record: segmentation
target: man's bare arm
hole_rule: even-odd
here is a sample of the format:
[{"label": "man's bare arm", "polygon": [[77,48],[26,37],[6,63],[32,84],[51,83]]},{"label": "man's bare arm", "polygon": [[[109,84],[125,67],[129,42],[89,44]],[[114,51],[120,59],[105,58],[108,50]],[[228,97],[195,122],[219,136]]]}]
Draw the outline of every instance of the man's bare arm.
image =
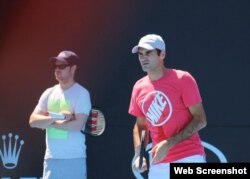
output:
[{"label": "man's bare arm", "polygon": [[135,155],[138,156],[140,152],[141,142],[141,134],[142,130],[145,130],[145,144],[149,143],[148,142],[149,137],[148,132],[148,130],[146,126],[146,119],[143,117],[137,117],[137,119],[133,129],[133,137],[134,145]]},{"label": "man's bare arm", "polygon": [[29,123],[30,127],[35,128],[45,129],[46,128],[51,125],[54,121],[52,117],[49,116],[47,112],[40,111],[35,109],[30,116]]},{"label": "man's bare arm", "polygon": [[187,138],[192,136],[192,135],[196,133],[202,129],[207,125],[206,115],[202,104],[201,103],[190,107],[189,108],[190,112],[193,117],[192,118],[192,119],[184,129],[180,131],[180,133],[173,137],[169,139],[172,144],[173,145]]},{"label": "man's bare arm", "polygon": [[62,121],[56,121],[50,125],[52,126],[50,127],[59,128],[57,129],[62,129],[70,131],[80,131],[86,123],[88,116],[87,114],[77,114],[73,116],[72,117],[70,120]]},{"label": "man's bare arm", "polygon": [[179,133],[172,137],[168,139],[162,141],[155,146],[154,147],[152,150],[153,153],[155,153],[155,155],[153,159],[152,160],[152,164],[154,164],[160,162],[165,156],[168,151],[172,146],[189,137],[196,133],[206,126],[207,123],[206,116],[205,112],[201,103],[190,107],[189,108],[190,112],[192,116],[193,116],[191,121],[187,124],[187,126],[182,129]]}]

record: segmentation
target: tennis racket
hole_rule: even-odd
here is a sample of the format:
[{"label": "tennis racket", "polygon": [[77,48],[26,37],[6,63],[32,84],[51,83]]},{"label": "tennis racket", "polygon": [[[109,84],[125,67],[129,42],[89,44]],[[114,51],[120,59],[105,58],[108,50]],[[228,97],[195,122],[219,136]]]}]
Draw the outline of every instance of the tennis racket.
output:
[{"label": "tennis racket", "polygon": [[82,128],[81,132],[85,134],[89,134],[91,136],[100,136],[105,130],[105,123],[106,125],[105,118],[103,112],[96,108],[92,108],[86,123],[84,127]]},{"label": "tennis racket", "polygon": [[142,169],[143,164],[143,160],[145,152],[145,130],[142,130],[141,135],[141,145],[139,159],[139,169]]}]

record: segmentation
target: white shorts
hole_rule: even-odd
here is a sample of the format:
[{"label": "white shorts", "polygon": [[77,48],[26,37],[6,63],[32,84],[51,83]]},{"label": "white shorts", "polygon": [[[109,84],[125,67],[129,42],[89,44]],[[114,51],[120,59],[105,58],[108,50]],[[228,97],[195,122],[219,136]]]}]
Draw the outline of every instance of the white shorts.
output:
[{"label": "white shorts", "polygon": [[[148,179],[170,179],[170,163],[159,163],[161,164],[151,165],[150,167],[148,175]],[[204,156],[200,155],[195,155],[187,157],[178,160],[176,161],[171,162],[173,163],[205,163],[206,161]]]},{"label": "white shorts", "polygon": [[86,165],[86,158],[77,158],[75,159],[48,159],[44,160],[43,177],[43,179],[85,179],[87,178]]}]

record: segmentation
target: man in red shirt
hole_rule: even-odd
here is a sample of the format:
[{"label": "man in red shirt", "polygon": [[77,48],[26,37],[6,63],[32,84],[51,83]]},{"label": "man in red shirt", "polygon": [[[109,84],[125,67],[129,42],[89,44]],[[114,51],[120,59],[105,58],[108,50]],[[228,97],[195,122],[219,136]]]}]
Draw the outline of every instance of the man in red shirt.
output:
[{"label": "man in red shirt", "polygon": [[146,160],[144,159],[142,168],[139,170],[139,152],[141,144],[140,139],[141,131],[145,129],[147,138],[149,133],[152,140],[153,146],[151,152],[153,157],[149,169],[149,179],[164,179],[169,178],[169,163],[176,162],[205,162],[205,154],[198,131],[206,126],[206,115],[203,108],[201,96],[196,82],[194,78],[189,72],[175,69],[166,68],[164,64],[164,60],[166,56],[166,49],[164,41],[161,36],[154,34],[148,34],[140,39],[139,44],[132,49],[132,53],[137,53],[142,70],[148,74],[137,81],[133,88],[129,109],[129,113],[136,117],[136,121],[133,132],[135,152],[135,159],[133,167],[141,172],[147,170]]}]

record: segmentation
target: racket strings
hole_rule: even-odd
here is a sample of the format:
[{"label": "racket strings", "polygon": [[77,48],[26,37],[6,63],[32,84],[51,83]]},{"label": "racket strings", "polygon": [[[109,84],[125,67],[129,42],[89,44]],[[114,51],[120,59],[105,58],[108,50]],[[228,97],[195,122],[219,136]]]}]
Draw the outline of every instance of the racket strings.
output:
[{"label": "racket strings", "polygon": [[88,120],[86,125],[85,132],[89,133],[93,135],[100,135],[104,132],[105,128],[105,120],[104,116],[100,111],[94,110],[93,110],[89,119]]}]

